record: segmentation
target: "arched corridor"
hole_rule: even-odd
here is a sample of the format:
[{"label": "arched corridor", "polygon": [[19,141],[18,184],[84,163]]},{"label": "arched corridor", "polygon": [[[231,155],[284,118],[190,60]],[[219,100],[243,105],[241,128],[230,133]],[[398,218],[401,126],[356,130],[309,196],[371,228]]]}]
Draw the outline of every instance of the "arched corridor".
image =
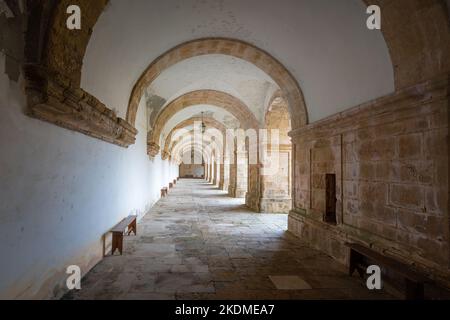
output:
[{"label": "arched corridor", "polygon": [[[449,140],[450,92],[450,0],[66,0],[0,0],[0,257],[0,295],[0,299],[200,298],[349,299],[446,299],[450,288]],[[366,283],[373,266],[377,286]]]},{"label": "arched corridor", "polygon": [[393,297],[386,293],[368,292],[364,284],[356,278],[349,278],[345,267],[287,232],[287,215],[273,214],[258,214],[245,207],[243,199],[229,198],[226,193],[206,181],[198,179],[181,179],[165,198],[159,201],[139,223],[137,236],[126,237],[123,256],[108,256],[90,271],[81,284],[83,291],[69,293],[64,299],[388,299]]}]

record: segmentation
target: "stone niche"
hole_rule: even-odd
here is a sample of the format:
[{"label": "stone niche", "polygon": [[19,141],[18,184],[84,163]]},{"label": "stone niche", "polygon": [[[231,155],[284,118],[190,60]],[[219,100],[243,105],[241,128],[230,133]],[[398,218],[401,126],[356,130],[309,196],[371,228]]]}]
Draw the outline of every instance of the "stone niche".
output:
[{"label": "stone niche", "polygon": [[[448,193],[449,173],[448,164],[449,76],[445,75],[356,107],[291,133],[294,144],[294,176],[293,209],[289,216],[289,230],[312,243],[315,247],[324,251],[343,263],[347,262],[348,251],[344,242],[358,242],[432,274],[442,284],[450,287],[449,260],[449,232]],[[326,203],[325,174],[336,174],[336,225],[324,222]]]}]

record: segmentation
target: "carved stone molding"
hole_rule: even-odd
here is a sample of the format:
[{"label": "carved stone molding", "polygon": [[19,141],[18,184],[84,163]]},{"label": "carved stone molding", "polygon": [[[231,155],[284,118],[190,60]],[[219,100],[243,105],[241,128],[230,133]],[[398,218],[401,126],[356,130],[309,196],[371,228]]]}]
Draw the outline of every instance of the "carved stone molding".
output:
[{"label": "carved stone molding", "polygon": [[52,123],[61,127],[80,132],[87,135],[124,147],[134,144],[137,134],[137,130],[126,121],[120,118],[97,99],[80,88],[73,88],[56,80],[58,77],[51,75],[44,69],[36,65],[26,65],[25,69],[27,102],[28,106],[27,113],[32,117]]},{"label": "carved stone molding", "polygon": [[169,158],[170,157],[170,153],[166,151],[162,151],[162,159],[165,160]]},{"label": "carved stone molding", "polygon": [[147,152],[150,157],[154,157],[159,153],[160,147],[158,144],[150,141],[148,141],[147,144]]}]

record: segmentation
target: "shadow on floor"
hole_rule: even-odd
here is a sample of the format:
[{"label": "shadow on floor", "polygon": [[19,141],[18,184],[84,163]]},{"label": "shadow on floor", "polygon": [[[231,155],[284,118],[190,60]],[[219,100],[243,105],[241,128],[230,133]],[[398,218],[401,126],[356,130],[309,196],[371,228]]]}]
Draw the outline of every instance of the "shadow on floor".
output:
[{"label": "shadow on floor", "polygon": [[168,196],[158,202],[138,224],[138,236],[125,236],[123,256],[108,256],[86,275],[82,282],[82,289],[65,295],[65,299],[270,299],[389,299],[394,298],[383,291],[377,292],[369,291],[357,277],[348,277],[346,268],[325,254],[314,249],[287,231],[287,215],[253,213],[238,199],[229,198],[221,192],[208,190],[200,180],[182,179]]}]

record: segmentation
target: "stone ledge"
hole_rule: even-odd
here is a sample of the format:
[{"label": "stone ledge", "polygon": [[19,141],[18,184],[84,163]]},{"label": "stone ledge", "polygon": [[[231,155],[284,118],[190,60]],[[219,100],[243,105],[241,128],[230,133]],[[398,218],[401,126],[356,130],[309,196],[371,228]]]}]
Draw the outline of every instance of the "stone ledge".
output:
[{"label": "stone ledge", "polygon": [[55,80],[57,76],[51,75],[45,70],[36,65],[27,65],[25,68],[25,75],[26,83],[25,88],[27,96],[27,114],[32,117],[51,123],[64,128],[80,132],[86,135],[127,148],[129,146],[135,143],[136,136],[138,132],[134,127],[124,120],[120,118],[97,99],[80,88],[74,88]]},{"label": "stone ledge", "polygon": [[[413,110],[419,106],[426,105],[440,100],[447,101],[450,94],[450,73],[444,73],[434,78],[398,91],[393,93],[353,107],[295,130],[293,130],[288,134],[292,139],[297,138],[309,133],[313,129],[321,129],[329,131],[338,128],[360,127],[380,117],[388,117],[396,112],[408,110]],[[399,119],[392,119],[395,121]]]}]

